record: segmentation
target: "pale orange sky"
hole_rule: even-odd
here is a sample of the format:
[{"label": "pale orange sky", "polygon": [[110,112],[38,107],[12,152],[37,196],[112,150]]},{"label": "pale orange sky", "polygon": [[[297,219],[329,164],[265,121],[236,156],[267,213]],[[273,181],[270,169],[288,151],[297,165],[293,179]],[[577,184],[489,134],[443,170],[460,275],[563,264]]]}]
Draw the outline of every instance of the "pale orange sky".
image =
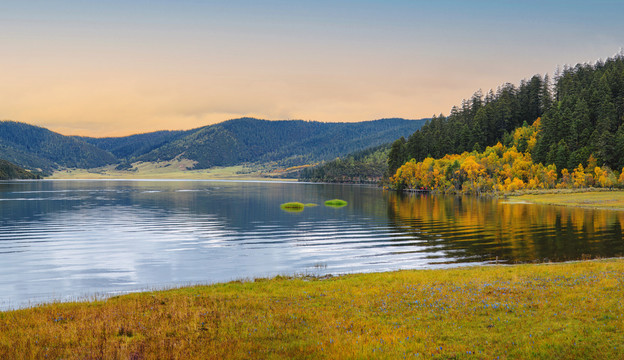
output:
[{"label": "pale orange sky", "polygon": [[64,134],[99,136],[116,136],[165,129],[188,129],[243,116],[271,119],[297,119],[327,121],[360,121],[389,117],[422,118],[448,111],[478,89],[488,90],[506,82],[516,83],[535,74],[553,73],[556,66],[603,59],[616,53],[624,44],[624,26],[618,15],[624,13],[624,6],[614,0],[588,4],[577,2],[479,2],[443,1],[432,3],[407,1],[324,1],[310,2],[262,1],[234,1],[223,4],[206,4],[195,1],[114,1],[104,2],[64,1],[14,2],[0,5],[0,50],[0,118],[40,125]]}]

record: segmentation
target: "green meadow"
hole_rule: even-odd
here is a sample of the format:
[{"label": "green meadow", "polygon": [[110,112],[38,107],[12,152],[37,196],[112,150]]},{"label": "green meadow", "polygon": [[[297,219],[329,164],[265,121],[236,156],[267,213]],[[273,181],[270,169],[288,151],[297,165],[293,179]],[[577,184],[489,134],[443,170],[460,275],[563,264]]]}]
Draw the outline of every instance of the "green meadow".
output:
[{"label": "green meadow", "polygon": [[26,309],[0,313],[0,359],[45,358],[58,359],[221,359],[225,358],[294,359],[434,358],[441,359],[622,359],[624,355],[624,259],[612,259],[559,264],[503,265],[435,270],[419,270],[349,275],[334,277],[281,277],[131,294],[99,301],[49,304]]}]

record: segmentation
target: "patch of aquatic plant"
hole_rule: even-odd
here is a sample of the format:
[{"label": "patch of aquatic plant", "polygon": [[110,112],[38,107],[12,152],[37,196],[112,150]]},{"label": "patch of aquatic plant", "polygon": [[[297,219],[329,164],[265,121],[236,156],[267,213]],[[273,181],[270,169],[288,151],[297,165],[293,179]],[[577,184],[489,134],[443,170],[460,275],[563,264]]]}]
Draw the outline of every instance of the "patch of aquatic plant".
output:
[{"label": "patch of aquatic plant", "polygon": [[347,202],[343,200],[339,199],[334,199],[332,200],[328,200],[324,202],[325,206],[333,207],[337,208],[346,206],[347,204]]},{"label": "patch of aquatic plant", "polygon": [[306,202],[305,207],[314,207],[318,206],[318,204],[312,203],[307,203]]},{"label": "patch of aquatic plant", "polygon": [[280,205],[281,209],[286,211],[293,212],[300,212],[304,210],[305,206],[303,203],[297,202],[288,202]]},{"label": "patch of aquatic plant", "polygon": [[34,358],[67,359],[153,359],[173,357],[183,359],[267,358],[300,359],[391,359],[414,358],[461,359],[585,359],[589,358],[624,359],[624,259],[555,264],[475,267],[455,269],[406,271],[347,275],[336,277],[280,277],[118,296],[107,300],[84,303],[56,303],[16,311],[0,312],[0,359]]}]

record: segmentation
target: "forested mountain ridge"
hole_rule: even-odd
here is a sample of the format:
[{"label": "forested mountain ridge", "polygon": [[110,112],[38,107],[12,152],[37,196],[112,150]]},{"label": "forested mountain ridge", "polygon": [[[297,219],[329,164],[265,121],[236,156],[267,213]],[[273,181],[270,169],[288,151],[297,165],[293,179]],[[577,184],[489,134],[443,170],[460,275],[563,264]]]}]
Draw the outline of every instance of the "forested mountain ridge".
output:
[{"label": "forested mountain ridge", "polygon": [[131,158],[145,154],[160,146],[187,133],[187,131],[170,131],[165,130],[153,132],[145,133],[122,137],[108,137],[104,138],[84,137],[75,137],[109,152],[119,159],[124,159]]},{"label": "forested mountain ridge", "polygon": [[183,157],[197,162],[196,168],[206,168],[214,166],[225,166],[248,162],[261,162],[278,161],[287,166],[300,165],[308,162],[331,159],[371,146],[377,146],[393,140],[398,135],[411,133],[421,126],[424,120],[385,119],[355,123],[324,123],[312,121],[292,120],[273,121],[250,118],[241,118],[192,130],[180,137],[137,158],[140,161],[160,161]]},{"label": "forested mountain ridge", "polygon": [[67,168],[94,168],[118,163],[117,169],[130,169],[131,163],[139,161],[150,162],[184,159],[192,160],[196,169],[252,163],[276,162],[285,167],[332,159],[371,146],[387,143],[399,136],[410,134],[421,126],[425,120],[384,119],[357,123],[327,123],[293,120],[276,121],[242,118],[184,131],[160,131],[123,137],[96,138],[60,135],[44,128],[11,121],[0,121],[0,157],[31,170],[41,169],[45,173],[50,173],[56,169]]},{"label": "forested mountain ridge", "polygon": [[44,172],[49,172],[58,167],[91,168],[114,163],[118,160],[109,152],[76,138],[59,134],[44,128],[14,121],[0,121],[0,157],[22,167],[34,170],[39,168]]},{"label": "forested mountain ridge", "polygon": [[25,179],[37,179],[40,177],[12,163],[5,160],[0,159],[0,180]]}]

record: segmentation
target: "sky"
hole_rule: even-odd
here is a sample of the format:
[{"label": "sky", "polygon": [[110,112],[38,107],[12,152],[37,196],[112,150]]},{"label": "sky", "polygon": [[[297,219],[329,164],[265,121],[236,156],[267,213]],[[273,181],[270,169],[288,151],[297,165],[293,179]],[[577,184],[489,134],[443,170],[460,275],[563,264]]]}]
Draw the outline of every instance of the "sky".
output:
[{"label": "sky", "polygon": [[553,74],[558,66],[592,62],[615,55],[624,47],[624,1],[564,1],[456,0],[425,1],[389,0],[242,1],[158,0],[46,0],[13,1],[0,0],[0,120],[13,120],[42,126],[66,135],[117,136],[166,129],[188,129],[246,116],[268,119],[295,119],[335,122],[363,121],[391,117],[417,119],[445,113],[481,88],[485,92],[506,82],[517,83],[536,74]]}]

